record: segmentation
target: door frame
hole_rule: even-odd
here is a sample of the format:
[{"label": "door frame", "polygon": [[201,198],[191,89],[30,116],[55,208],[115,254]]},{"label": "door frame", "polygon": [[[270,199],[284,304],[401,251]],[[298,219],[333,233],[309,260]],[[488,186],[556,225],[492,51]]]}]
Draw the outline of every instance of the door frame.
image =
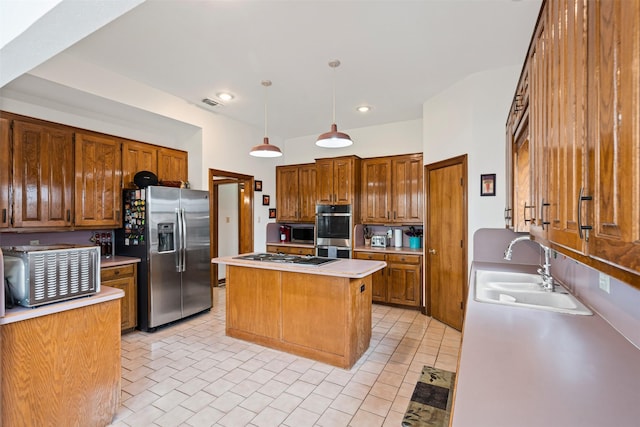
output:
[{"label": "door frame", "polygon": [[[239,209],[239,219],[238,223],[239,243],[239,253],[253,251],[254,232],[253,219],[254,176],[210,168],[208,175],[210,202],[210,257],[215,259],[218,255],[218,227],[219,223],[218,208],[218,185],[233,182],[244,185],[244,191],[238,191],[243,196],[238,199]],[[211,273],[211,283],[213,287],[218,286],[218,264],[212,264]],[[222,177],[222,179],[215,179],[218,177]]]},{"label": "door frame", "polygon": [[[425,219],[425,230],[430,230],[432,225],[429,214],[430,202],[430,194],[429,190],[430,186],[430,171],[461,164],[463,171],[462,185],[463,199],[463,226],[462,228],[463,250],[462,268],[465,276],[468,276],[468,173],[467,154],[463,154],[455,157],[429,164],[424,166],[424,179],[425,209],[424,215]],[[432,311],[431,302],[431,287],[428,260],[429,259],[427,233],[425,237],[423,266],[425,283],[424,296],[426,303],[423,307],[423,314],[430,316]],[[464,299],[466,287],[463,283],[462,295]]]}]

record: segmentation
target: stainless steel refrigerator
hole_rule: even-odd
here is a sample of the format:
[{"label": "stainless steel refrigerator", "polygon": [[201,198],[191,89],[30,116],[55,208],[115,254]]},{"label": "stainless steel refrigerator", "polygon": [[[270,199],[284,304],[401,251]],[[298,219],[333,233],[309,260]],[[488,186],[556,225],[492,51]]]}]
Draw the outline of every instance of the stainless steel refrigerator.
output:
[{"label": "stainless steel refrigerator", "polygon": [[123,228],[116,231],[116,255],[137,256],[142,260],[138,269],[138,327],[145,331],[152,331],[159,326],[211,309],[209,199],[207,191],[155,186],[149,186],[144,189],[123,191]]}]

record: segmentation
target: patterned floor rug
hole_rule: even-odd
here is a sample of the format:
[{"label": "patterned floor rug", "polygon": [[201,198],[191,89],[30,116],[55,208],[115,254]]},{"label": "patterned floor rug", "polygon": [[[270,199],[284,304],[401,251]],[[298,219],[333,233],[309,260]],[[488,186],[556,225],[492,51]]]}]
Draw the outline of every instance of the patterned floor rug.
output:
[{"label": "patterned floor rug", "polygon": [[455,373],[426,366],[424,366],[421,376],[416,385],[402,423],[402,427],[447,427],[449,423],[455,380]]}]

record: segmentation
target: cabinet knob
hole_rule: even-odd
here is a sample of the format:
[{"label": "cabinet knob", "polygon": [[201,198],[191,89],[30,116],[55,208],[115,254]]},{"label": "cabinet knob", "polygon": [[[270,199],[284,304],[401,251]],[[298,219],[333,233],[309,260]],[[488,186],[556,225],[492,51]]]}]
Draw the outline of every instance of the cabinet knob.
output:
[{"label": "cabinet knob", "polygon": [[428,253],[432,255],[434,255],[438,252],[434,249],[430,249],[432,248],[428,249]]}]

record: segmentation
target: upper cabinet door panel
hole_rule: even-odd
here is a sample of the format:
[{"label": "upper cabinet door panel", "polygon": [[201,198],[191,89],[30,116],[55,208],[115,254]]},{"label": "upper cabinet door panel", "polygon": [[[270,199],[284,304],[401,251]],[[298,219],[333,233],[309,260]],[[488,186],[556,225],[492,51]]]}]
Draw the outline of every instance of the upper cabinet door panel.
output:
[{"label": "upper cabinet door panel", "polygon": [[124,141],[122,144],[122,170],[123,186],[126,188],[135,188],[134,179],[136,173],[142,171],[150,171],[158,176],[158,147],[150,144],[141,143],[133,141]]},{"label": "upper cabinet door panel", "polygon": [[299,215],[298,220],[302,222],[315,222],[316,192],[316,164],[308,164],[306,165],[301,165],[298,172],[299,187],[298,188]]},{"label": "upper cabinet door panel", "polygon": [[388,157],[381,158],[363,159],[362,164],[361,197],[361,203],[362,221],[366,223],[384,223],[388,222],[391,208],[390,209],[391,177],[391,161]]},{"label": "upper cabinet door panel", "polygon": [[15,120],[13,124],[13,227],[66,227],[72,225],[73,191],[73,137],[70,131],[60,128]]},{"label": "upper cabinet door panel", "polygon": [[278,166],[276,169],[276,204],[278,221],[285,222],[290,221],[295,222],[298,218],[299,174],[298,166]]},{"label": "upper cabinet door panel", "polygon": [[161,147],[158,151],[158,179],[161,181],[188,181],[188,152]]},{"label": "upper cabinet door panel", "polygon": [[416,155],[402,156],[392,159],[392,178],[391,178],[393,221],[397,223],[401,223],[405,224],[416,223],[421,224],[423,217],[423,164],[422,155]]},{"label": "upper cabinet door panel", "polygon": [[334,203],[333,179],[334,173],[334,164],[332,159],[322,159],[316,161],[316,191],[318,204],[329,204]]},{"label": "upper cabinet door panel", "polygon": [[592,79],[589,84],[589,151],[592,155],[589,165],[589,185],[585,192],[593,197],[593,201],[583,201],[583,209],[589,213],[586,220],[593,226],[588,243],[589,255],[640,273],[640,53],[640,1],[602,1],[589,3],[589,67],[588,74]]},{"label": "upper cabinet door panel", "polygon": [[354,181],[353,160],[351,159],[336,158],[334,165],[334,202],[338,204],[350,204],[352,201]]},{"label": "upper cabinet door panel", "polygon": [[10,212],[9,195],[11,186],[10,183],[10,172],[11,168],[10,161],[10,123],[8,119],[0,118],[0,228],[6,228],[10,226]]},{"label": "upper cabinet door panel", "polygon": [[107,227],[121,227],[120,207],[121,203],[121,143],[113,138],[106,137],[89,134],[76,133],[75,182],[76,197],[75,210],[76,219],[74,223],[78,226]]}]

